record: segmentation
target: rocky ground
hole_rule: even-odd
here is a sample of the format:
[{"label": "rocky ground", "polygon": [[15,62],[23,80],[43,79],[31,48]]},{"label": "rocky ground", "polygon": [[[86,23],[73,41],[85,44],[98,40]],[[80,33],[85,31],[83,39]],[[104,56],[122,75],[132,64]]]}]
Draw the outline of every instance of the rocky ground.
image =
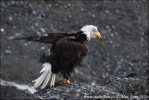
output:
[{"label": "rocky ground", "polygon": [[[14,1],[10,0],[6,1],[2,0],[0,4],[1,4],[1,26],[0,30],[1,38],[1,70],[0,75],[3,80],[12,81],[21,84],[32,84],[32,80],[36,79],[40,75],[39,73],[42,64],[38,62],[39,56],[44,52],[49,54],[50,45],[40,44],[32,42],[18,41],[14,40],[15,37],[30,36],[37,35],[41,35],[45,34],[49,32],[75,32],[83,26],[88,24],[92,24],[98,26],[98,31],[102,34],[102,38],[100,40],[96,39],[92,39],[89,44],[89,53],[82,62],[83,68],[77,68],[72,76],[74,76],[72,80],[74,84],[68,85],[61,84],[54,88],[48,89],[40,90],[33,95],[28,93],[24,91],[19,90],[15,87],[1,86],[1,99],[32,99],[39,98],[37,99],[45,98],[54,99],[52,98],[59,99],[64,98],[69,99],[90,98],[94,98],[91,96],[106,96],[111,95],[120,97],[129,95],[139,96],[143,95],[145,100],[148,93],[147,79],[149,74],[148,67],[148,31],[148,0],[134,0],[124,1],[120,0],[114,1],[87,1],[78,1],[80,0],[72,1],[56,1],[52,0],[32,1]],[[60,74],[57,81],[62,80]]]}]

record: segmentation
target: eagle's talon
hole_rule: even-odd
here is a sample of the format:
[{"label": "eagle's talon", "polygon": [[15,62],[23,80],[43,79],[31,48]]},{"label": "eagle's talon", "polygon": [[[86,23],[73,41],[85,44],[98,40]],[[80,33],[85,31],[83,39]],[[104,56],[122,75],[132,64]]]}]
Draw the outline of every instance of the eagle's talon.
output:
[{"label": "eagle's talon", "polygon": [[64,79],[64,84],[71,84],[70,80],[66,79]]}]

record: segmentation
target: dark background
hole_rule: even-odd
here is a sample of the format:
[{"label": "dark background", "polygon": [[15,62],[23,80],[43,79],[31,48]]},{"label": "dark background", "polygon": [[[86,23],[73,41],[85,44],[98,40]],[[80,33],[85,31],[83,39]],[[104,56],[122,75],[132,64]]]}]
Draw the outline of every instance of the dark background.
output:
[{"label": "dark background", "polygon": [[[76,69],[73,75],[73,80],[76,81],[93,85],[101,85],[106,81],[113,78],[120,76],[127,75],[131,73],[135,73],[139,79],[146,77],[146,72],[148,64],[148,4],[148,0],[132,0],[127,1],[123,0],[113,1],[95,1],[97,0],[89,1],[85,0],[79,1],[80,0],[72,1],[63,1],[45,0],[41,1],[25,0],[23,1],[1,1],[1,28],[0,32],[1,36],[1,78],[5,80],[12,81],[19,83],[33,84],[31,81],[35,79],[40,75],[39,72],[41,69],[42,64],[37,62],[40,56],[44,51],[47,55],[49,53],[50,45],[32,42],[18,41],[14,40],[15,37],[31,36],[38,35],[43,35],[49,32],[77,32],[82,26],[90,24],[98,26],[98,30],[102,35],[102,39],[92,39],[89,43],[89,53],[85,58],[82,63],[84,67]],[[59,79],[62,80],[61,75]]]}]

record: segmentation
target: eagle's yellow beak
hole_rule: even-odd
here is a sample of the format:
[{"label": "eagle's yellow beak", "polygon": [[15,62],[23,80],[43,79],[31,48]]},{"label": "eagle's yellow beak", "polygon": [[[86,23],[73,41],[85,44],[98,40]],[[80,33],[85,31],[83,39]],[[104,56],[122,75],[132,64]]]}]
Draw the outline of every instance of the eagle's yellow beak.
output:
[{"label": "eagle's yellow beak", "polygon": [[94,33],[98,38],[101,38],[101,35],[98,31]]}]

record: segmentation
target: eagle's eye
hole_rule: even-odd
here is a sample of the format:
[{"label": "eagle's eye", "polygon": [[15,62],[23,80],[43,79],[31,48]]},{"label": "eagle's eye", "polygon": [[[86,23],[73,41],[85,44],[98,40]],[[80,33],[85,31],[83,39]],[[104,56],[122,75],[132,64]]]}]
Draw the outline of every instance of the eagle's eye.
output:
[{"label": "eagle's eye", "polygon": [[94,27],[92,30],[93,32],[97,32],[97,31]]}]

